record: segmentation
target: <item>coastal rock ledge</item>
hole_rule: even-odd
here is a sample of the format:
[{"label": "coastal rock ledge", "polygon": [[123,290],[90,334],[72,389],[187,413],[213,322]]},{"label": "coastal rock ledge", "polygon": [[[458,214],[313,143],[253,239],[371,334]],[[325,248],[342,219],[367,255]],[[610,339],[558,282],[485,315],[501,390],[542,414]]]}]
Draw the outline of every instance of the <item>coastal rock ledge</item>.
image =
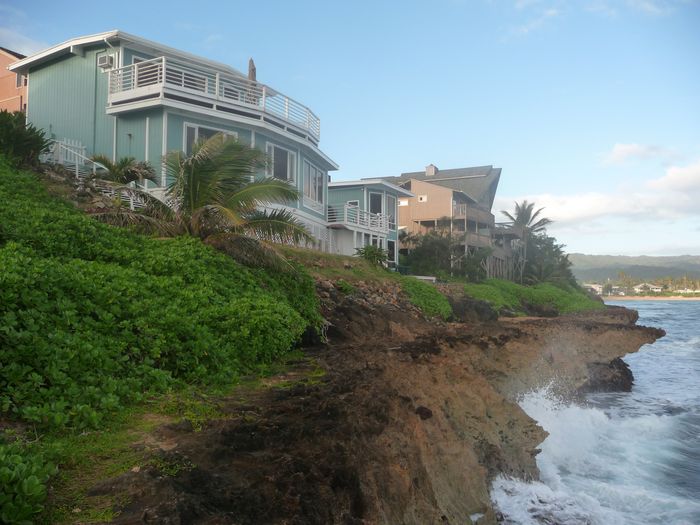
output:
[{"label": "coastal rock ledge", "polygon": [[538,476],[535,457],[546,434],[515,402],[520,394],[548,384],[564,396],[613,386],[628,387],[622,378],[626,373],[617,359],[664,335],[662,330],[637,326],[635,312],[618,307],[589,314],[548,318],[517,318],[465,323],[438,323],[425,320],[398,290],[365,286],[346,296],[323,283],[324,312],[330,323],[328,344],[307,349],[308,358],[283,375],[269,380],[264,388],[243,387],[221,402],[225,417],[211,421],[197,433],[185,424],[160,427],[154,441],[165,445],[158,452],[167,463],[188,466],[166,475],[154,468],[143,468],[97,485],[92,495],[120,493],[127,502],[114,523],[303,524],[492,524],[498,521],[489,496],[490,481],[500,473],[530,480]]}]

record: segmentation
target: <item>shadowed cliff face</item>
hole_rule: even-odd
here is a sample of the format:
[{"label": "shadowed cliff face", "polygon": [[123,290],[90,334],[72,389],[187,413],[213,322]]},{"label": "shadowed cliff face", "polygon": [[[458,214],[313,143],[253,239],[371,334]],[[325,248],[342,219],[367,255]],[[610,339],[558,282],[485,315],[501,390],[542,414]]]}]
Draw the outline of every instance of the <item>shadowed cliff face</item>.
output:
[{"label": "shadowed cliff face", "polygon": [[181,425],[160,428],[157,438],[169,448],[160,452],[164,462],[191,466],[168,476],[151,467],[96,486],[94,494],[122,492],[131,499],[116,523],[354,524],[396,524],[471,523],[496,523],[489,496],[490,481],[498,472],[526,478],[537,477],[535,454],[546,433],[515,404],[518,394],[554,380],[564,394],[591,387],[592,369],[609,371],[608,363],[663,335],[662,331],[634,326],[634,314],[621,308],[593,315],[551,319],[513,319],[499,322],[439,324],[428,322],[394,288],[362,286],[357,293],[346,297],[324,283],[319,287],[330,324],[328,345],[310,349],[309,354],[327,373],[321,378],[304,380],[308,363],[271,382],[270,388],[242,390],[224,401],[229,418],[210,422],[200,433]]}]

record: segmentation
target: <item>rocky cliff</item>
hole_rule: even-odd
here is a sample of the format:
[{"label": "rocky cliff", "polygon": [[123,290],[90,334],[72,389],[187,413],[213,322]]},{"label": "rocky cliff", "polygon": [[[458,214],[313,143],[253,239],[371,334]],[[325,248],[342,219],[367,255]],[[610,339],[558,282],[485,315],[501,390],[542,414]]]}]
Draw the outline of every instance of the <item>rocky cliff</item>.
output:
[{"label": "rocky cliff", "polygon": [[130,503],[122,509],[116,523],[350,524],[433,524],[496,523],[496,516],[489,497],[490,482],[499,472],[524,478],[537,478],[535,457],[546,433],[516,405],[519,394],[551,382],[566,396],[585,390],[629,386],[625,368],[616,359],[663,335],[661,330],[637,326],[635,313],[616,307],[594,314],[552,318],[519,318],[494,321],[474,310],[460,323],[437,323],[426,320],[392,285],[360,285],[353,293],[344,294],[330,281],[320,281],[318,288],[329,324],[328,343],[308,349],[308,356],[285,375],[267,381],[267,388],[242,388],[222,402],[226,417],[210,422],[198,433],[186,425],[162,426],[153,442],[163,444],[159,453],[165,463],[183,466],[166,475],[159,469],[146,468],[96,486],[92,494],[121,493]]}]

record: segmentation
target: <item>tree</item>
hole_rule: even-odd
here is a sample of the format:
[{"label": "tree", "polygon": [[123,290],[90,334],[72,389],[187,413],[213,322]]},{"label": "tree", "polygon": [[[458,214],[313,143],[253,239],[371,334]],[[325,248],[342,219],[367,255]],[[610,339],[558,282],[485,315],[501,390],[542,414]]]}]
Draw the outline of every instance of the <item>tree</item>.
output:
[{"label": "tree", "polygon": [[534,211],[535,202],[530,203],[526,200],[523,200],[522,203],[515,202],[514,214],[504,211],[500,212],[512,221],[516,225],[522,226],[528,233],[536,233],[543,232],[549,224],[553,222],[550,218],[539,218],[540,214],[544,209],[544,207]]},{"label": "tree", "polygon": [[527,240],[527,251],[530,255],[525,265],[524,274],[524,281],[528,284],[536,284],[542,282],[551,282],[557,284],[577,286],[576,280],[570,268],[572,264],[563,250],[564,245],[556,243],[555,238],[541,233],[530,235]]},{"label": "tree", "polygon": [[521,203],[515,202],[514,215],[502,209],[501,213],[511,220],[514,225],[521,226],[523,230],[523,241],[524,245],[523,262],[521,269],[520,282],[523,284],[525,269],[528,263],[528,256],[527,254],[530,234],[544,233],[546,226],[553,222],[550,218],[539,217],[544,208],[534,211],[535,202],[530,203],[524,199]]},{"label": "tree", "polygon": [[156,173],[153,167],[147,162],[136,161],[134,157],[124,157],[115,162],[103,155],[96,155],[91,159],[95,162],[105,167],[107,173],[100,173],[100,178],[123,185],[129,184],[133,182],[139,182],[141,185],[145,179],[157,183]]},{"label": "tree", "polygon": [[265,205],[295,202],[299,196],[298,191],[286,182],[269,178],[253,181],[257,171],[266,165],[265,153],[240,143],[234,138],[219,133],[205,141],[195,144],[190,155],[177,151],[168,153],[165,158],[166,173],[169,181],[164,202],[145,192],[133,189],[145,203],[145,208],[133,210],[123,208],[94,214],[97,218],[112,224],[132,226],[141,231],[165,236],[188,235],[196,236],[247,264],[273,263],[280,259],[265,241],[289,243],[310,242],[313,238],[304,226],[287,209],[262,210]]}]

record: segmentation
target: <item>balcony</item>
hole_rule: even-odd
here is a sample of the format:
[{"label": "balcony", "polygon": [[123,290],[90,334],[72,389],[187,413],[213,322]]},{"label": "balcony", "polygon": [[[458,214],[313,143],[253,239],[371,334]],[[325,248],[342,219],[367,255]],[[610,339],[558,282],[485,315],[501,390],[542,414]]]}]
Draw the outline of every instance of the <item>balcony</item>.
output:
[{"label": "balcony", "polygon": [[376,214],[363,210],[356,206],[345,204],[346,205],[328,206],[328,219],[329,227],[367,230],[376,233],[388,233],[389,229],[389,220],[387,216],[380,214]]},{"label": "balcony", "polygon": [[121,105],[152,99],[170,99],[221,112],[262,120],[302,138],[307,138],[316,146],[320,138],[320,120],[309,108],[265,85],[246,78],[164,57],[154,59],[114,69],[109,72],[109,82],[108,113],[118,112]]}]

